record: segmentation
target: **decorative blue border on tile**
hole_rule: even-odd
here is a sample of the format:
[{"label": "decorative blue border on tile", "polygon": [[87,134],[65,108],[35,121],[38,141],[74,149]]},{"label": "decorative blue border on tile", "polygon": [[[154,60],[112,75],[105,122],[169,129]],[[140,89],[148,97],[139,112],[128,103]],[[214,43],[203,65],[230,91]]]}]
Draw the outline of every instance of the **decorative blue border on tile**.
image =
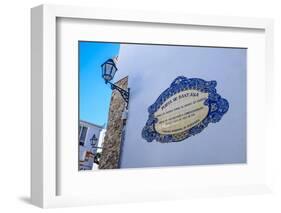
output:
[{"label": "decorative blue border on tile", "polygon": [[[148,109],[149,116],[147,121],[142,131],[142,136],[147,142],[151,142],[154,140],[163,143],[177,142],[182,141],[189,137],[200,133],[203,129],[207,127],[209,123],[215,123],[221,120],[222,116],[227,112],[229,108],[229,104],[227,100],[223,98],[217,93],[215,88],[218,82],[214,81],[206,81],[202,79],[196,78],[191,78],[189,79],[183,76],[179,76],[173,81],[168,89],[166,89]],[[194,89],[203,92],[208,93],[208,99],[203,103],[209,107],[208,115],[197,125],[185,131],[185,132],[172,135],[171,134],[167,135],[160,134],[156,131],[154,127],[157,122],[157,118],[154,117],[154,114],[168,98],[180,92],[189,89]]]}]

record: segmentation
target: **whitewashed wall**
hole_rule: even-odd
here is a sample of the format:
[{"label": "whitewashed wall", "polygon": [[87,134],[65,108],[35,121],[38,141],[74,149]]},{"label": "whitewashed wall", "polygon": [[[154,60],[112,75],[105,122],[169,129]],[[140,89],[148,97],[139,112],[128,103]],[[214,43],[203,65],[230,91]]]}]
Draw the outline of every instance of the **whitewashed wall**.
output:
[{"label": "whitewashed wall", "polygon": [[[118,68],[119,68],[115,81],[127,75],[129,76],[129,86],[131,90],[129,109],[129,114],[121,159],[121,167],[126,168],[139,167],[162,166],[192,165],[203,164],[236,163],[242,163],[246,161],[246,49],[212,48],[161,46],[153,46],[122,44],[120,50]],[[202,132],[179,143],[163,144],[156,142],[149,143],[144,140],[141,135],[142,129],[146,122],[148,115],[147,109],[157,98],[172,82],[176,77],[182,75],[188,78],[201,78],[205,80],[217,80],[217,92],[229,101],[230,107],[228,111],[219,123],[211,124]]]},{"label": "whitewashed wall", "polygon": [[[100,134],[103,129],[103,127],[97,125],[82,121],[80,121],[80,126],[84,126],[88,128],[85,140],[84,146],[79,146],[79,158],[80,160],[84,160],[86,152],[89,151],[91,151],[95,153],[97,150],[92,148],[91,144],[91,140],[89,140],[93,137],[94,133],[95,135],[98,140],[96,143],[98,147],[100,136]],[[85,164],[88,167],[92,167],[93,161],[91,161]]]}]

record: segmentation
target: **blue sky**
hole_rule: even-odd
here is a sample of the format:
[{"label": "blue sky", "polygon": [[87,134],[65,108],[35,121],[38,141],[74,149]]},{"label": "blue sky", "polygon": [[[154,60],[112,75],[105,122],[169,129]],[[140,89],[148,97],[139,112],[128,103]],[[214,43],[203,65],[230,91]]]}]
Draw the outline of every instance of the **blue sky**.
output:
[{"label": "blue sky", "polygon": [[91,42],[79,41],[79,73],[80,77],[79,82],[79,90],[80,100],[79,104],[80,110],[80,120],[88,121],[89,122],[100,125],[107,123],[108,115],[109,103],[110,105],[111,91],[109,85],[106,85],[102,78],[101,69],[101,64],[105,62],[108,59],[117,56],[119,53],[120,48],[120,44],[111,43]]}]

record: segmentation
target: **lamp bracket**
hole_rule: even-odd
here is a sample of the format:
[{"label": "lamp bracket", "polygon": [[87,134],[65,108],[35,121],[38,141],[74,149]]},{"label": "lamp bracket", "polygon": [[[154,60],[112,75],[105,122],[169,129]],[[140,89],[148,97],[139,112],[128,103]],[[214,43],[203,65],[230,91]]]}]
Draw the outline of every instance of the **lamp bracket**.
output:
[{"label": "lamp bracket", "polygon": [[126,103],[126,108],[128,108],[129,98],[130,92],[130,88],[127,89],[129,90],[125,90],[112,83],[108,81],[105,83],[109,83],[110,85],[112,90],[117,90],[119,92]]}]

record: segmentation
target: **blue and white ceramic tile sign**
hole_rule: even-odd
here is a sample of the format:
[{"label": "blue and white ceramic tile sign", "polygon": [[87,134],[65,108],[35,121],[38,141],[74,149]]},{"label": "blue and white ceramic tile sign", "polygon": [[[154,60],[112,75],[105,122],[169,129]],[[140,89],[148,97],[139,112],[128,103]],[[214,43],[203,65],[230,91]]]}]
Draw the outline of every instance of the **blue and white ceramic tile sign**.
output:
[{"label": "blue and white ceramic tile sign", "polygon": [[148,119],[142,131],[142,136],[147,142],[151,142],[154,140],[163,143],[178,142],[197,134],[204,130],[210,123],[215,123],[220,121],[229,108],[229,104],[227,100],[223,98],[217,93],[216,89],[217,81],[207,81],[197,78],[187,78],[183,76],[179,76],[173,81],[168,89],[166,89],[148,109]]}]

